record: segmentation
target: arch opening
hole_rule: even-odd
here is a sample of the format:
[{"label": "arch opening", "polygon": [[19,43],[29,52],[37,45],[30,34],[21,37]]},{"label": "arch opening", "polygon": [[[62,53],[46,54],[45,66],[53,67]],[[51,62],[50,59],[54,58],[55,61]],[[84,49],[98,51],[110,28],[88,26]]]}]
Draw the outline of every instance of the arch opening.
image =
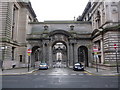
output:
[{"label": "arch opening", "polygon": [[88,60],[88,48],[85,46],[80,46],[78,49],[78,62],[84,64],[85,67],[89,67]]},{"label": "arch opening", "polygon": [[42,63],[42,51],[40,47],[39,46],[35,46],[32,48],[31,59],[31,66],[34,67],[38,64],[38,66],[41,61]]},{"label": "arch opening", "polygon": [[53,66],[53,67],[58,68],[67,67],[67,45],[64,43],[66,42],[58,41],[54,43],[53,42],[52,50],[52,54],[53,62],[52,60]]}]

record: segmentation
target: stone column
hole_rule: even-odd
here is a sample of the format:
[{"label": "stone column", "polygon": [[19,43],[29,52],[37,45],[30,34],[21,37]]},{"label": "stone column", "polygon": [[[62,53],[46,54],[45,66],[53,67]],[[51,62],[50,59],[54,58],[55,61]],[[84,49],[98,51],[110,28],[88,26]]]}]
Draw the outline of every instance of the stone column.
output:
[{"label": "stone column", "polygon": [[104,49],[103,44],[103,40],[101,39],[100,43],[101,41],[101,46],[100,44],[101,48],[101,62],[103,65],[104,61]]},{"label": "stone column", "polygon": [[42,62],[45,62],[45,58],[46,54],[45,49],[45,44],[43,42],[43,46],[42,50],[43,54],[43,58]]},{"label": "stone column", "polygon": [[78,62],[78,55],[77,44],[74,44],[74,62]]},{"label": "stone column", "polygon": [[106,8],[105,6],[106,10],[106,16],[105,16],[107,21],[111,21],[111,9],[112,11],[111,7],[111,3],[107,2],[106,3]]},{"label": "stone column", "polygon": [[53,47],[49,46],[49,67],[52,67],[53,62],[52,61],[52,48]]},{"label": "stone column", "polygon": [[69,52],[69,59],[70,69],[73,65],[73,48],[72,43],[70,43]]},{"label": "stone column", "polygon": [[120,2],[119,0],[118,7],[118,22],[120,22]]},{"label": "stone column", "polygon": [[75,62],[75,47],[74,49],[75,45],[76,44],[72,43],[72,47],[73,57],[73,66]]},{"label": "stone column", "polygon": [[70,65],[70,52],[69,48],[70,48],[69,44],[67,44],[67,60],[66,64],[68,68]]}]

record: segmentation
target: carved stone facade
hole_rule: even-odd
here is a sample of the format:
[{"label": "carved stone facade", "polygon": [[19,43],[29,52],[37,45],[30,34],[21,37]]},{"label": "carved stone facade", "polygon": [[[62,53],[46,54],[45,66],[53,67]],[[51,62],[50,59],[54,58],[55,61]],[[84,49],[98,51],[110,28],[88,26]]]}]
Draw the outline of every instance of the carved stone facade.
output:
[{"label": "carved stone facade", "polygon": [[0,61],[3,61],[3,68],[6,69],[12,68],[12,65],[16,65],[16,67],[18,67],[27,66],[25,65],[26,61],[26,50],[27,46],[26,39],[27,28],[28,22],[32,21],[37,21],[36,16],[32,8],[30,3],[24,2],[4,2],[4,0],[1,2],[0,3],[0,34]]},{"label": "carved stone facade", "polygon": [[[52,21],[38,22],[35,14],[30,3],[31,2],[0,2],[0,15],[0,49],[0,60],[3,61],[3,68],[6,69],[12,68],[12,65],[16,64],[16,67],[27,67],[28,63],[27,49],[31,49],[32,51],[30,62],[31,66],[36,66],[37,68],[40,62],[44,62],[48,63],[50,67],[53,67],[56,62],[61,61],[66,66],[72,68],[73,64],[76,62],[81,62],[87,67],[95,64],[97,62],[96,61],[94,57],[93,49],[94,45],[98,47],[98,64],[102,66],[115,66],[116,64],[116,58],[115,54],[114,44],[117,44],[117,52],[118,50],[117,56],[117,60],[120,60],[120,39],[119,41],[120,35],[120,0],[117,1],[119,2],[114,2],[110,0],[108,1],[110,2],[105,2],[105,0],[96,0],[100,2],[95,2],[94,0],[90,0],[87,5],[82,15],[76,20],[78,21]],[[60,43],[65,47],[63,48],[59,47],[55,49],[55,45],[57,45]],[[62,60],[58,60],[58,53],[61,53]]]},{"label": "carved stone facade", "polygon": [[[42,58],[40,58],[37,61],[41,62],[45,62],[49,64],[50,67],[53,67],[53,65],[56,61],[56,54],[57,54],[55,50],[54,45],[58,43],[62,43],[66,48],[65,52],[64,50],[65,49],[60,48],[62,49],[60,50],[64,52],[63,55],[64,59],[62,60],[66,65],[64,66],[72,67],[75,62],[82,62],[84,64],[85,62],[85,66],[89,66],[92,62],[92,49],[91,34],[92,30],[91,28],[91,24],[90,22],[86,22],[70,21],[44,21],[46,22],[33,23],[29,23],[29,27],[32,29],[29,29],[29,33],[27,35],[27,39],[29,46],[28,48],[31,48],[33,52],[31,58],[32,56],[32,60],[36,61],[36,60],[35,59],[34,51],[41,50],[41,52],[37,52],[42,55]],[[79,54],[78,56],[79,48],[83,49],[83,56],[85,57],[81,58],[80,58]],[[30,64],[34,66],[35,63],[30,62],[32,63]],[[37,48],[34,48],[35,47]],[[85,58],[86,57],[88,58]]]},{"label": "carved stone facade", "polygon": [[87,5],[82,16],[78,18],[78,21],[91,21],[92,23],[92,36],[91,34],[93,45],[97,45],[97,46],[99,49],[99,55],[98,53],[99,59],[99,64],[102,65],[111,66],[115,66],[116,64],[116,50],[114,48],[114,44],[117,44],[117,59],[120,64],[120,38],[119,40],[120,36],[120,0],[114,0],[116,1],[111,0],[105,1],[107,0],[96,0],[100,2],[95,2],[94,0],[90,0],[90,1]]}]

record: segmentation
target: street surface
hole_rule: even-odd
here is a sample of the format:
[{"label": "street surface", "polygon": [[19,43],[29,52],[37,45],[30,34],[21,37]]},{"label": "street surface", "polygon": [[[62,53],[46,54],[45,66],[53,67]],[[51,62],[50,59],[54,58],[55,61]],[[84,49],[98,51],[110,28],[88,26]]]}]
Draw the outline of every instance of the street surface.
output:
[{"label": "street surface", "polygon": [[35,73],[24,75],[18,75],[4,76],[2,77],[3,83],[3,88],[118,88],[118,76],[98,76],[92,75],[88,73],[85,71],[73,71],[72,69],[66,68],[51,68],[53,69],[44,70],[40,70],[33,72]]}]

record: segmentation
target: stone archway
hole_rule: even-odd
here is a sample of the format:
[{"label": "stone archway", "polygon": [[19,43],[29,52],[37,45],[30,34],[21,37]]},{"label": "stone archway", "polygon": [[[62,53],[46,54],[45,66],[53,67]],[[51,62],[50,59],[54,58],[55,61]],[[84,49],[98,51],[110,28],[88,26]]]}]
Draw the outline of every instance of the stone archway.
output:
[{"label": "stone archway", "polygon": [[38,62],[42,62],[42,52],[40,47],[39,46],[36,46],[32,47],[31,60],[31,66],[34,67],[35,67],[35,63]]},{"label": "stone archway", "polygon": [[67,46],[65,42],[61,41],[57,41],[53,43],[52,48],[52,58],[53,62],[52,60],[53,66],[54,67],[67,67],[67,63],[69,63],[67,61],[68,59],[67,52],[68,54],[67,50]]},{"label": "stone archway", "polygon": [[[52,67],[54,67],[55,63],[59,61],[62,65],[64,63],[63,67],[67,67],[68,65],[68,52],[69,40],[68,40],[70,36],[71,38],[71,34],[69,32],[62,30],[56,30],[49,33],[50,41],[50,45],[52,46],[48,46],[51,48],[51,56],[52,58],[51,59]],[[58,55],[62,54],[61,55],[60,59],[62,59],[62,60],[58,60],[57,54],[60,54]],[[59,47],[57,48],[56,48],[58,44]],[[61,46],[59,46],[60,42],[61,44]],[[65,48],[62,48],[63,47]]]},{"label": "stone archway", "polygon": [[88,61],[88,48],[85,46],[80,46],[78,49],[78,62],[84,63],[84,64],[87,68],[89,66]]}]

